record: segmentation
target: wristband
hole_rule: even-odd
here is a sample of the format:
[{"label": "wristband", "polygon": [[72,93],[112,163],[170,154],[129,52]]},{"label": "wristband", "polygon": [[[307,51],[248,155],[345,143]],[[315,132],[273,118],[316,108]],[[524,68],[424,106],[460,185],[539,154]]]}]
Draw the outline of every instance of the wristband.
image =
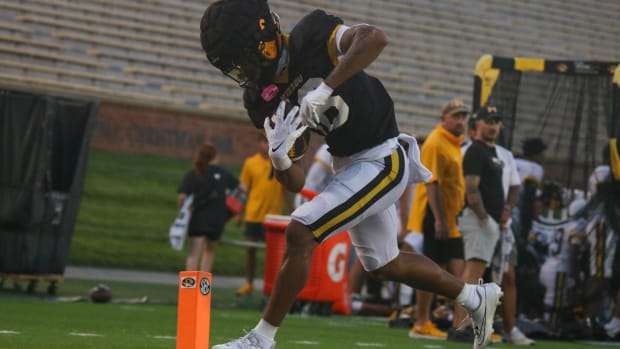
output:
[{"label": "wristband", "polygon": [[274,168],[279,171],[285,171],[291,167],[292,165],[292,161],[288,156],[278,157],[274,157],[270,157]]},{"label": "wristband", "polygon": [[333,92],[333,89],[330,87],[323,81],[315,90],[315,91],[319,92],[323,95],[324,93],[326,96],[330,96]]}]

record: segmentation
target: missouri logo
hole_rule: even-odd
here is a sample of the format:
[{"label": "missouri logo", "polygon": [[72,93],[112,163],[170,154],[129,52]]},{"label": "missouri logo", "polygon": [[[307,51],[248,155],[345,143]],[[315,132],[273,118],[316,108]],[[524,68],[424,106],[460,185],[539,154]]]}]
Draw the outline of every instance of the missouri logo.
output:
[{"label": "missouri logo", "polygon": [[196,286],[196,281],[195,277],[185,277],[181,279],[181,288],[195,288]]}]

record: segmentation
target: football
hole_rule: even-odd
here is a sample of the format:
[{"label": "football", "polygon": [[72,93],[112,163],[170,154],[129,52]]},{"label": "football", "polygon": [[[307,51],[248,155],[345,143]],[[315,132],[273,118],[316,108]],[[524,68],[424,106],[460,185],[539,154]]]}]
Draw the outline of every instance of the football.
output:
[{"label": "football", "polygon": [[294,162],[300,160],[305,154],[309,146],[311,135],[310,129],[308,127],[302,134],[301,136],[296,139],[292,147],[288,153],[289,158]]},{"label": "football", "polygon": [[90,289],[89,294],[90,300],[96,303],[106,303],[110,301],[112,297],[111,289],[106,285],[104,284],[100,284]]},{"label": "football", "polygon": [[[294,162],[300,160],[305,154],[308,149],[310,143],[311,133],[310,129],[308,127],[295,141],[288,153],[289,158]],[[285,113],[285,118],[293,107],[294,105],[290,103],[286,102]],[[270,117],[272,127],[276,126],[275,125],[275,113]],[[294,116],[298,118],[298,115]],[[304,126],[300,124],[300,127]]]}]

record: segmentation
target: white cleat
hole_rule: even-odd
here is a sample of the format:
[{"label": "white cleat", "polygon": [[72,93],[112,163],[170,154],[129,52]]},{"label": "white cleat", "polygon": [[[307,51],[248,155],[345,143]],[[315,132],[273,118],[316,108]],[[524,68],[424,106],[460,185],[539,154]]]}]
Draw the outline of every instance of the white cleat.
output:
[{"label": "white cleat", "polygon": [[226,343],[213,346],[212,349],[271,349],[275,348],[275,341],[272,340],[252,330],[244,336],[235,340]]},{"label": "white cleat", "polygon": [[534,340],[528,337],[523,333],[522,333],[518,327],[514,326],[510,332],[506,335],[504,337],[504,342],[524,346],[530,346],[535,344]]},{"label": "white cleat", "polygon": [[500,304],[500,299],[503,295],[501,288],[495,283],[482,284],[482,280],[480,280],[480,284],[476,286],[476,291],[479,296],[481,301],[478,308],[470,312],[475,337],[474,342],[474,349],[479,349],[483,348],[491,342],[491,336],[493,333],[493,321],[497,306]]}]

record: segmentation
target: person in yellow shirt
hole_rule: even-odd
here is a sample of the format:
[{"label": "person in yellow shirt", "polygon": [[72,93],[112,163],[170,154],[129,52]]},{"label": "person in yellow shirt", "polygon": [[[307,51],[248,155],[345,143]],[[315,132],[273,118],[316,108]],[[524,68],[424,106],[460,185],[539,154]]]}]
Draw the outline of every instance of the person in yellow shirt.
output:
[{"label": "person in yellow shirt", "polygon": [[[428,182],[417,184],[407,227],[410,232],[424,235],[423,246],[423,254],[460,279],[464,266],[464,253],[462,237],[458,230],[456,218],[463,205],[464,195],[464,181],[462,173],[462,154],[460,146],[463,141],[468,112],[464,102],[459,99],[452,99],[443,108],[439,123],[426,139],[421,149],[421,163],[432,172],[433,176]],[[416,298],[417,308],[416,320],[410,332],[411,338],[445,339],[448,335],[436,327],[430,320],[430,309],[434,294],[425,291],[417,290]]]},{"label": "person in yellow shirt", "polygon": [[[271,160],[268,154],[269,148],[268,142],[264,135],[260,132],[258,142],[258,149],[256,154],[247,158],[242,168],[239,180],[240,182],[238,190],[247,196],[243,218],[245,222],[245,229],[244,233],[246,241],[250,243],[246,248],[245,273],[246,283],[237,290],[237,295],[248,295],[254,292],[253,284],[256,267],[256,247],[250,244],[264,239],[264,231],[263,222],[267,214],[282,214],[284,202],[284,191],[282,186],[275,177]],[[242,215],[238,215],[237,224],[241,225]]]}]

